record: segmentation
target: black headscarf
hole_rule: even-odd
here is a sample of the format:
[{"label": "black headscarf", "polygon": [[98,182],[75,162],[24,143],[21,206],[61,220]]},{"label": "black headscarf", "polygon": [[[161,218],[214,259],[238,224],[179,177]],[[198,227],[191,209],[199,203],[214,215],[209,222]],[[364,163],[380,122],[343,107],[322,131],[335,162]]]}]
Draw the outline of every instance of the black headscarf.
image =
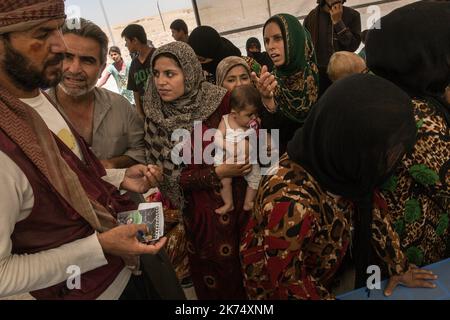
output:
[{"label": "black headscarf", "polygon": [[366,53],[367,65],[374,73],[391,81],[406,91],[411,97],[421,98],[432,101],[444,114],[446,120],[450,125],[450,106],[441,99],[450,80],[450,2],[442,2],[424,1],[410,4],[395,10],[381,19],[380,29],[371,29],[368,34],[366,44]]},{"label": "black headscarf", "polygon": [[[273,62],[267,52],[262,52],[261,45],[260,41],[256,38],[252,37],[247,40],[246,45],[247,56],[252,58],[256,60],[261,66],[267,66],[269,72],[272,72],[273,68]],[[259,52],[250,52],[249,49],[252,45],[256,45],[259,50]]]},{"label": "black headscarf", "polygon": [[217,66],[224,58],[231,56],[241,56],[241,51],[227,39],[220,36],[218,32],[213,28],[209,26],[199,26],[193,30],[189,37],[188,43],[194,50],[197,55],[206,58],[210,58],[214,61],[202,65],[203,70],[207,71],[215,77]]},{"label": "black headscarf", "polygon": [[256,45],[260,52],[261,52],[261,45],[260,41],[256,38],[254,37],[252,37],[247,40],[246,45],[247,56],[249,56],[251,57],[252,52],[249,51],[249,49],[252,45]]},{"label": "black headscarf", "polygon": [[372,204],[375,189],[380,186],[390,177],[402,155],[412,150],[416,139],[417,127],[414,119],[411,99],[399,88],[387,80],[368,74],[357,74],[343,79],[333,84],[312,109],[302,129],[298,130],[288,145],[288,154],[291,159],[304,167],[319,183],[325,190],[353,201],[355,208],[355,229],[354,246],[356,273],[356,283],[358,287],[365,286],[367,276],[366,272],[370,257],[371,245]]}]

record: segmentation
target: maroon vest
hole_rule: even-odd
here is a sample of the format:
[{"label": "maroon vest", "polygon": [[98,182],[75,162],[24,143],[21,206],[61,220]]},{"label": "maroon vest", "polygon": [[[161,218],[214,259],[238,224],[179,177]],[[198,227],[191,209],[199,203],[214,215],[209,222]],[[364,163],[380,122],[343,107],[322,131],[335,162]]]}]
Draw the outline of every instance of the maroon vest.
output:
[{"label": "maroon vest", "polygon": [[[32,187],[34,195],[34,206],[29,217],[15,225],[12,237],[12,254],[32,254],[51,249],[92,235],[95,231],[57,192],[51,185],[47,179],[26,156],[15,142],[13,142],[0,128],[0,150],[9,156],[24,173]],[[85,164],[56,136],[54,136],[62,156],[71,168],[78,176],[80,181],[86,192],[109,210],[114,215],[118,212],[136,209],[136,205],[128,198],[120,195],[116,188],[101,179],[106,172],[99,161],[88,148],[83,139],[72,129],[84,157]],[[113,282],[124,266],[122,260],[118,257],[106,255],[107,265],[85,273],[81,274],[81,290],[69,290],[64,282],[48,288],[30,293],[37,299],[95,299],[103,293]]]}]

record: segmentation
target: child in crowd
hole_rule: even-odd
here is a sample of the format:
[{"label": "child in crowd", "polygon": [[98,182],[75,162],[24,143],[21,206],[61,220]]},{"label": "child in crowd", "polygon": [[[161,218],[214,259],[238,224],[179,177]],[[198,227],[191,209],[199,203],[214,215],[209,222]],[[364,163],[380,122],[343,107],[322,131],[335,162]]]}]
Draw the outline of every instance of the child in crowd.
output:
[{"label": "child in crowd", "polygon": [[[235,88],[232,92],[230,99],[231,113],[223,117],[215,136],[216,154],[215,159],[215,165],[220,165],[224,163],[234,163],[248,159],[250,154],[257,149],[257,145],[253,145],[258,139],[249,139],[253,136],[257,138],[259,125],[258,112],[263,107],[259,91],[252,85],[246,85]],[[260,165],[252,163],[252,171],[245,178],[248,184],[245,197],[244,211],[252,210],[254,201],[261,178]],[[214,211],[218,214],[225,214],[234,210],[232,190],[232,178],[222,178],[222,183],[221,196],[225,205]],[[254,161],[254,157],[250,157],[250,161]]]},{"label": "child in crowd", "polygon": [[367,73],[368,71],[366,63],[363,58],[356,54],[352,52],[342,51],[338,51],[333,54],[330,59],[327,71],[330,80],[334,82],[338,80],[346,77],[353,74],[362,73]]}]

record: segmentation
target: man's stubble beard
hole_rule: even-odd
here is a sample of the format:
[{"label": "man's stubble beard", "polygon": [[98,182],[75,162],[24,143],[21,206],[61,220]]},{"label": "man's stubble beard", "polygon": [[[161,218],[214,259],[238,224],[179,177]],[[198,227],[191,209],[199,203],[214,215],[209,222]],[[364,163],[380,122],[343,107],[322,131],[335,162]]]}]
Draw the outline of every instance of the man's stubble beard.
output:
[{"label": "man's stubble beard", "polygon": [[[17,87],[26,91],[31,91],[38,88],[45,89],[56,86],[60,82],[62,74],[62,66],[61,61],[65,58],[62,53],[55,54],[53,58],[46,61],[41,71],[38,70],[27,57],[23,55],[11,46],[8,40],[4,40],[4,44],[5,52],[3,61],[1,61],[1,66],[8,76]],[[53,77],[50,77],[46,74],[49,67],[54,67]],[[59,63],[61,64],[61,68],[54,68]]]},{"label": "man's stubble beard", "polygon": [[96,85],[96,83],[86,88],[82,89],[76,89],[68,88],[64,85],[63,81],[61,81],[58,86],[66,95],[73,97],[80,97],[85,95],[89,93],[95,89]]}]

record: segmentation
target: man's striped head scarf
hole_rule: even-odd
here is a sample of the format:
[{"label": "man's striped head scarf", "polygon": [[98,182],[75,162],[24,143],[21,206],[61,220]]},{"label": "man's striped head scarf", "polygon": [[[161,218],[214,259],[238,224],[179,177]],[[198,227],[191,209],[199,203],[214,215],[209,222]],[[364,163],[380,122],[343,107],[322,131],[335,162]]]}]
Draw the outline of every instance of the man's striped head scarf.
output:
[{"label": "man's striped head scarf", "polygon": [[64,9],[64,0],[2,0],[0,3],[0,34],[25,31],[49,20],[62,18],[66,17]]}]

